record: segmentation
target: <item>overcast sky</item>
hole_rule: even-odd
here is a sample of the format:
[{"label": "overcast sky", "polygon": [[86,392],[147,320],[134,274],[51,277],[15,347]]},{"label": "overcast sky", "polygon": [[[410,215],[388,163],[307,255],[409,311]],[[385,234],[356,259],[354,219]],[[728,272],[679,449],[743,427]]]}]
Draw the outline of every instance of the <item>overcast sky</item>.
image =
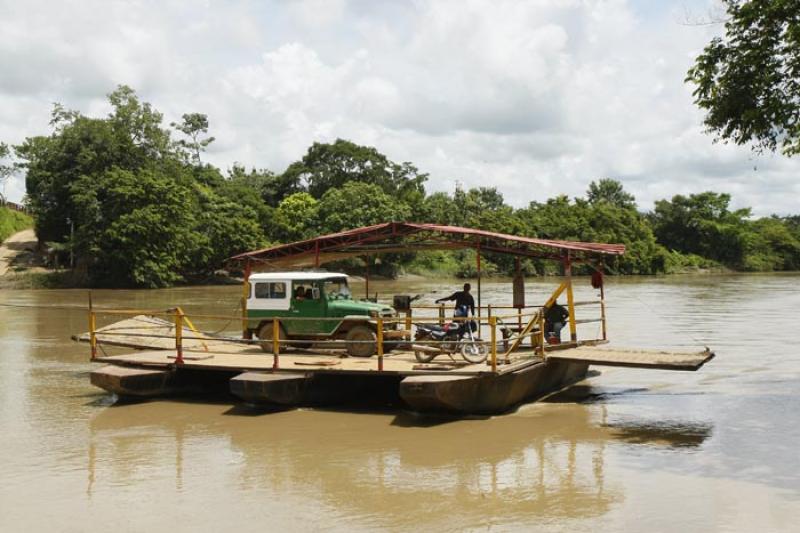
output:
[{"label": "overcast sky", "polygon": [[[582,195],[591,179],[618,178],[646,210],[657,199],[712,189],[732,193],[735,206],[752,206],[756,214],[798,213],[800,160],[774,155],[756,156],[746,147],[717,144],[703,131],[701,113],[692,106],[691,87],[682,82],[693,58],[721,27],[685,25],[706,15],[711,0],[656,1],[652,0],[413,1],[343,0],[287,1],[76,1],[0,0],[0,140],[16,144],[28,136],[47,133],[52,101],[97,117],[108,112],[105,96],[118,84],[128,84],[164,114],[167,123],[187,112],[207,113],[216,140],[204,159],[227,170],[234,162],[280,172],[314,141],[331,141],[338,137],[373,146],[396,161],[410,161],[431,175],[428,191],[452,191],[458,181],[467,186],[495,186],[517,207],[558,194]],[[25,186],[19,177],[5,188],[10,199],[21,199]]]}]

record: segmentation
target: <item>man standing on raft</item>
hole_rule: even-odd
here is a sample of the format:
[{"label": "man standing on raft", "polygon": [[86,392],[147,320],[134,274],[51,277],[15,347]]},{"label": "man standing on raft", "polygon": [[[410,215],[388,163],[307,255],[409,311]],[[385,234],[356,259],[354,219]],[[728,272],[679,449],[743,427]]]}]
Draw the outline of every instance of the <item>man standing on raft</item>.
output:
[{"label": "man standing on raft", "polygon": [[[435,303],[441,303],[445,301],[455,301],[455,316],[469,316],[466,312],[467,310],[471,311],[472,315],[475,316],[475,305],[473,297],[470,293],[471,287],[470,283],[465,283],[462,291],[455,292],[449,296],[436,300]],[[458,314],[463,311],[463,315]]]}]

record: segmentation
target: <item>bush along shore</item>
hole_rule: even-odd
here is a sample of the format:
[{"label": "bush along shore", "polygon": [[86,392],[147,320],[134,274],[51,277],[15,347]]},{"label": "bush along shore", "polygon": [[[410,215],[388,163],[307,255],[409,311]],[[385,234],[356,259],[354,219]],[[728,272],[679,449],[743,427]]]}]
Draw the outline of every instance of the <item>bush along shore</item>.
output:
[{"label": "bush along shore", "polygon": [[33,227],[34,223],[32,217],[25,213],[0,206],[0,242],[3,242],[12,235],[20,231]]},{"label": "bush along shore", "polygon": [[[387,221],[419,221],[474,227],[492,231],[545,238],[626,244],[627,253],[605,265],[610,274],[654,274],[712,270],[759,271],[797,270],[800,266],[800,216],[753,217],[750,209],[732,209],[730,195],[711,191],[657,201],[652,212],[642,212],[620,182],[606,178],[590,182],[583,197],[559,196],[513,209],[495,188],[484,187],[429,193],[424,188],[430,177],[409,162],[393,162],[374,148],[339,139],[331,143],[313,143],[304,156],[280,173],[237,165],[224,171],[203,161],[205,149],[212,143],[207,116],[193,112],[166,126],[160,113],[128,87],[120,86],[108,96],[112,111],[105,117],[90,117],[55,104],[49,134],[27,138],[2,160],[26,175],[27,203],[34,215],[37,238],[57,254],[68,254],[75,268],[48,283],[116,287],[156,287],[214,281],[226,258],[241,251]],[[469,277],[475,274],[474,251],[443,251],[414,254],[388,254],[371,268],[375,274],[390,277],[408,273]],[[487,253],[482,264],[485,275],[510,275],[514,259]],[[557,274],[540,261],[522,261],[527,274]],[[363,263],[353,260],[330,267],[361,272]]]}]

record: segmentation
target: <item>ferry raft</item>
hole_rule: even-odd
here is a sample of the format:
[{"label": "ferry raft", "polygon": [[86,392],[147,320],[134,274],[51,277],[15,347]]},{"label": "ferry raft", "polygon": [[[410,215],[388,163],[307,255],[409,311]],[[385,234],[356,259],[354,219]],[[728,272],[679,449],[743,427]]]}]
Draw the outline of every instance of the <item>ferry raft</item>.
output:
[{"label": "ferry raft", "polygon": [[[545,240],[437,224],[385,223],[251,252],[230,259],[231,266],[244,272],[241,307],[242,336],[203,333],[192,321],[232,320],[228,315],[188,315],[180,308],[165,310],[114,310],[89,307],[89,331],[73,338],[90,344],[92,361],[106,364],[91,373],[91,383],[121,397],[148,398],[179,394],[203,394],[227,391],[248,404],[283,407],[302,406],[389,405],[424,412],[446,412],[466,414],[495,414],[543,397],[586,378],[589,366],[622,366],[649,369],[695,371],[715,356],[708,348],[690,353],[611,348],[607,337],[603,266],[606,258],[624,254],[624,245]],[[386,253],[465,248],[476,250],[477,291],[476,316],[451,318],[445,305],[415,305],[411,296],[396,295],[391,305],[351,297],[345,275],[318,271],[325,264],[351,257],[363,257],[366,265],[366,293],[369,297],[369,265],[375,256]],[[481,305],[481,255],[514,255],[513,302],[504,306]],[[549,297],[538,305],[527,305],[519,258],[537,258],[561,263],[564,276]],[[591,271],[592,299],[577,302],[573,288],[573,265]],[[568,338],[561,341],[548,317],[562,296],[566,299],[565,318]],[[461,332],[457,337],[421,337],[420,326],[435,330],[452,328]],[[577,338],[580,330],[592,322],[598,329],[598,338]],[[98,316],[122,319],[97,328]],[[472,341],[463,340],[465,330]]]}]

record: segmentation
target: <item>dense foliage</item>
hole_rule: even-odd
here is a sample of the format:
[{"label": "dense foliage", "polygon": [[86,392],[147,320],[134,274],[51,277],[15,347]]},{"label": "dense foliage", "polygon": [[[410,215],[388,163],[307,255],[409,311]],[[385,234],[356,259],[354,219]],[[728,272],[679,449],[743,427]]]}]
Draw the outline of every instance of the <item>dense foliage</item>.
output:
[{"label": "dense foliage", "polygon": [[13,234],[33,226],[33,221],[31,217],[24,213],[5,207],[0,207],[0,243]]},{"label": "dense foliage", "polygon": [[[41,242],[67,243],[75,254],[77,269],[90,283],[158,287],[209,275],[231,254],[264,244],[264,234],[259,224],[258,212],[220,185],[226,182],[217,169],[201,165],[198,154],[208,144],[198,138],[188,124],[182,131],[193,141],[173,141],[170,130],[162,127],[162,116],[147,103],[142,103],[130,88],[122,86],[108,96],[113,110],[106,118],[90,118],[56,105],[52,115],[53,132],[48,136],[30,137],[14,149],[26,174],[27,202],[35,215],[37,236]],[[184,115],[199,124],[198,135],[204,131],[204,122],[193,115]]]},{"label": "dense foliage", "polygon": [[[51,135],[28,138],[14,149],[21,169],[26,172],[27,200],[35,215],[38,239],[74,251],[78,271],[89,284],[156,287],[207,278],[233,254],[271,243],[300,240],[326,233],[389,221],[428,221],[544,238],[623,243],[629,248],[625,256],[609,260],[607,267],[613,273],[650,274],[721,265],[741,270],[779,270],[800,268],[800,217],[754,219],[748,209],[729,210],[730,196],[709,192],[658,201],[652,214],[639,212],[634,197],[612,178],[591,182],[584,198],[561,196],[514,210],[495,188],[484,187],[427,194],[424,187],[428,177],[409,162],[395,163],[375,149],[343,140],[313,144],[304,156],[281,173],[236,165],[226,173],[201,161],[202,152],[212,143],[207,116],[191,112],[170,128],[162,126],[162,116],[124,85],[108,96],[113,111],[105,118],[91,118],[55,105]],[[377,271],[393,276],[401,270],[471,276],[475,274],[475,251],[443,251],[388,255],[372,265]],[[483,272],[507,274],[513,270],[513,257],[486,254]],[[522,268],[531,273],[554,273],[553,265],[526,259]],[[357,260],[337,267],[362,266]]]},{"label": "dense foliage", "polygon": [[721,139],[739,144],[752,143],[757,150],[775,150],[779,148],[787,155],[800,153],[800,0],[723,0],[727,11],[724,36],[713,39],[699,56],[688,73],[687,80],[695,85],[695,103],[706,112],[705,125]]}]

